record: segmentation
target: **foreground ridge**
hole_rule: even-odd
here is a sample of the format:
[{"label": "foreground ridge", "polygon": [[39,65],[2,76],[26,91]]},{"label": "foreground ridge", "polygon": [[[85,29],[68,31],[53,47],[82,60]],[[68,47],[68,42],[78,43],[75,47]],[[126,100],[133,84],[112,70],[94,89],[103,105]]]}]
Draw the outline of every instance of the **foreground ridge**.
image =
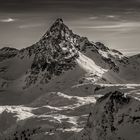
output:
[{"label": "foreground ridge", "polygon": [[140,101],[134,97],[126,95],[123,93],[119,91],[114,91],[116,92],[112,92],[108,93],[104,96],[99,99],[98,99],[96,104],[93,108],[92,111],[89,116],[86,127],[77,137],[77,140],[85,140],[88,138],[91,140],[112,140],[110,139],[117,140],[130,140],[134,139],[137,140],[140,138],[140,134],[138,133],[137,132],[137,128],[140,127],[140,122],[139,124],[140,118],[140,113],[139,111]]}]

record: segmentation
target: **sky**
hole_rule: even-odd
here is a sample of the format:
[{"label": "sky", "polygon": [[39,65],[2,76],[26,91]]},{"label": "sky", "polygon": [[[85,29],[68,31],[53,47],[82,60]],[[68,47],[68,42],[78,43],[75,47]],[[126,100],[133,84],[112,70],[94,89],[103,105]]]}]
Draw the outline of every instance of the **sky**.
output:
[{"label": "sky", "polygon": [[0,0],[0,48],[7,46],[17,48],[19,49],[27,47],[37,42],[40,38],[47,30],[53,23],[57,18],[62,18],[65,24],[77,34],[88,37],[92,41],[96,42],[97,41],[104,43],[107,47],[119,50],[120,51],[127,55],[132,55],[140,52],[140,0]]}]

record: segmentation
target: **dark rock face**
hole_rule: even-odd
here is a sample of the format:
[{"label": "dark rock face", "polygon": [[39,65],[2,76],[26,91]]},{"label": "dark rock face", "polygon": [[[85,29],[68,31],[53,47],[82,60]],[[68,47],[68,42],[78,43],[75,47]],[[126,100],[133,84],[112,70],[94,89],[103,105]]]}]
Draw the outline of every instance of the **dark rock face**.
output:
[{"label": "dark rock face", "polygon": [[16,56],[19,51],[20,50],[14,49],[16,48],[5,47],[1,49],[0,50],[0,63],[2,61],[13,57]]},{"label": "dark rock face", "polygon": [[110,58],[108,58],[102,57],[102,58],[106,64],[108,64],[111,70],[113,70],[115,72],[119,72],[119,68],[115,62]]},{"label": "dark rock face", "polygon": [[51,27],[40,40],[40,41],[35,44],[36,48],[34,52],[33,51],[34,56],[35,54],[33,62],[31,66],[31,71],[30,69],[29,75],[26,79],[27,83],[28,86],[35,83],[38,79],[41,73],[41,77],[40,82],[44,82],[47,83],[53,76],[54,75],[58,76],[59,75],[66,71],[71,69],[75,67],[76,63],[75,60],[78,56],[78,52],[75,46],[77,42],[76,41],[75,35],[72,32],[65,24],[64,26],[62,19],[57,19],[53,25]]},{"label": "dark rock face", "polygon": [[108,51],[110,49],[108,48],[104,45],[104,44],[100,42],[97,42],[95,43],[97,48],[104,51]]},{"label": "dark rock face", "polygon": [[[104,100],[106,98],[108,98],[108,102],[107,100],[105,107],[104,105],[104,110],[105,114],[104,112],[103,122],[107,122],[106,123],[102,123],[102,127],[104,130],[104,132],[106,132],[108,128],[111,132],[111,133],[115,132],[117,129],[117,128],[114,123],[115,122],[115,118],[114,114],[118,112],[119,108],[120,110],[122,106],[126,104],[127,105],[130,101],[130,97],[125,97],[124,94],[120,93],[122,92],[116,91],[113,93],[109,93],[100,99],[98,101],[100,102]],[[109,124],[107,127],[107,123],[109,120]]]},{"label": "dark rock face", "polygon": [[126,96],[122,93],[118,91],[114,91],[116,92],[111,93],[113,92],[108,93],[104,96],[100,98],[99,98],[98,102],[101,102],[106,99],[109,98],[109,101],[114,103],[122,105],[126,103],[126,104],[129,103],[129,102],[131,98],[128,96]]}]

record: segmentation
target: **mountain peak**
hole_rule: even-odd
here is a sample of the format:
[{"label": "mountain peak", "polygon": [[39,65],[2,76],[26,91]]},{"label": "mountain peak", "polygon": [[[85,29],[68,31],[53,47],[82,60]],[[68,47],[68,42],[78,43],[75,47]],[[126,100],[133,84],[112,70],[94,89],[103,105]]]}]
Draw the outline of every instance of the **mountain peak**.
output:
[{"label": "mountain peak", "polygon": [[49,29],[44,35],[44,36],[40,39],[44,41],[45,40],[52,40],[60,43],[62,40],[70,40],[71,37],[72,39],[74,35],[72,31],[63,23],[63,19],[59,18],[58,17]]},{"label": "mountain peak", "polygon": [[63,23],[63,19],[61,18],[57,18],[55,22],[56,23]]},{"label": "mountain peak", "polygon": [[66,26],[63,22],[63,19],[61,18],[57,18],[50,28],[50,29],[55,27]]},{"label": "mountain peak", "polygon": [[68,30],[68,27],[63,23],[63,19],[59,18],[57,18],[50,28],[49,32],[50,31],[56,31],[60,30],[58,31],[62,30],[66,30],[66,27]]}]

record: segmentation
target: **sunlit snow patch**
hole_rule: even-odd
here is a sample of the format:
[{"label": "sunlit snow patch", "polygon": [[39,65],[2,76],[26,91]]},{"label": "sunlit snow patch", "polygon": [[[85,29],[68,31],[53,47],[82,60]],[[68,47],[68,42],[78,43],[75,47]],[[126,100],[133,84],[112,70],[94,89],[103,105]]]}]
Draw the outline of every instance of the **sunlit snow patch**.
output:
[{"label": "sunlit snow patch", "polygon": [[31,113],[32,109],[32,108],[21,106],[0,106],[0,114],[1,114],[5,111],[9,112],[7,113],[11,113],[15,114],[15,117],[17,117],[17,121],[26,119],[34,116],[35,115]]},{"label": "sunlit snow patch", "polygon": [[77,62],[81,68],[82,68],[89,73],[93,73],[101,77],[104,73],[108,71],[109,70],[106,70],[95,64],[95,62],[91,59],[79,52],[79,59],[78,57]]}]

